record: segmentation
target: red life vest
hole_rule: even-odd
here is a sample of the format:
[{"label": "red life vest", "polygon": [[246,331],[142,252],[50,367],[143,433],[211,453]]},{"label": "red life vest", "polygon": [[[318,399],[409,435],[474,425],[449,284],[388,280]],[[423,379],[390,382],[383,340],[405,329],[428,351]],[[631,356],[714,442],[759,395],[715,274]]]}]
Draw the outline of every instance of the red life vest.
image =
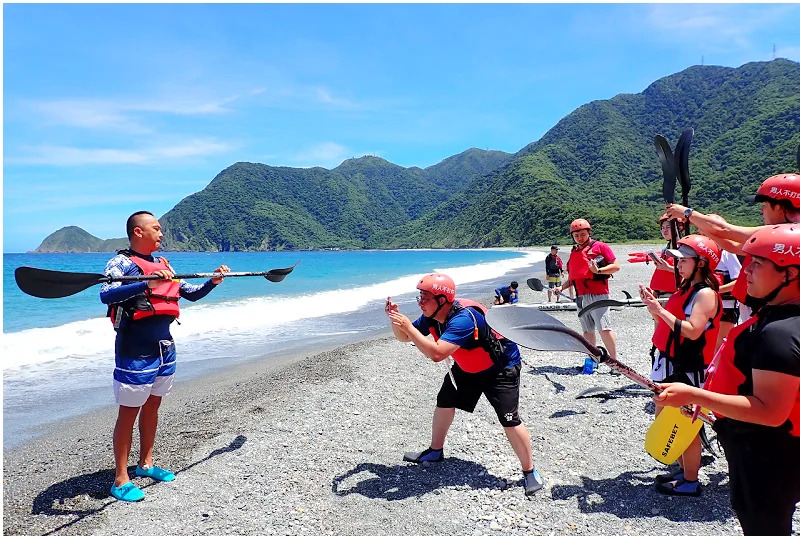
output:
[{"label": "red life vest", "polygon": [[[719,351],[719,356],[712,375],[706,384],[705,388],[712,392],[729,395],[738,395],[738,389],[746,380],[746,375],[735,366],[735,341],[738,336],[758,321],[758,315],[754,315],[745,322],[731,329],[730,333]],[[788,418],[792,425],[791,436],[800,437],[800,392],[798,392],[797,398]],[[714,410],[715,415],[719,418],[725,417]]]},{"label": "red life vest", "polygon": [[[592,248],[597,242],[597,240],[589,240],[583,248],[579,248],[577,245],[573,246],[570,256],[567,263],[567,267],[569,274],[569,278],[575,285],[577,295],[594,294],[601,294],[608,293],[608,288],[607,281],[611,275],[603,275],[594,273],[589,269],[591,260],[595,259],[598,255],[597,253],[589,254]],[[609,264],[607,260],[603,260],[598,263],[598,267],[603,267]]]},{"label": "red life vest", "polygon": [[[739,278],[736,279],[736,283],[730,293],[734,298],[743,303],[745,301],[747,294],[747,287],[746,278],[740,274]],[[752,262],[752,255],[746,254],[742,264],[742,274],[745,268]]]},{"label": "red life vest", "polygon": [[[676,281],[674,269],[666,270],[656,267],[652,276],[649,286],[652,290],[671,294],[677,291]],[[672,266],[668,260],[664,258],[665,254],[664,250],[662,250],[661,256],[664,261]]]},{"label": "red life vest", "polygon": [[[136,296],[120,304],[113,306],[109,309],[109,315],[114,323],[116,309],[122,308],[124,313],[136,320],[156,315],[163,315],[178,318],[180,314],[178,302],[180,298],[180,283],[176,281],[170,281],[153,288],[147,287],[144,293]],[[129,251],[119,253],[125,255],[139,268],[143,275],[152,275],[158,270],[171,270],[167,260],[162,257],[157,258],[157,262],[152,262],[135,255]]]},{"label": "red life vest", "polygon": [[[676,333],[663,319],[659,319],[651,341],[673,364],[675,370],[687,373],[703,371],[713,358],[719,331],[720,320],[722,312],[720,299],[717,292],[717,305],[715,314],[711,321],[711,326],[703,332],[697,340],[690,340]],[[678,291],[671,296],[664,307],[669,312],[679,320],[687,320],[685,308],[700,290],[708,286],[704,283],[699,283],[684,291]]]},{"label": "red life vest", "polygon": [[[483,343],[480,338],[476,320],[473,315],[473,321],[475,322],[474,339],[474,347],[467,348],[468,345],[460,347],[456,351],[452,353],[452,356],[461,369],[468,373],[476,373],[484,371],[493,366],[494,363],[487,350],[482,347]],[[469,312],[469,308],[475,308],[485,315],[487,309],[482,305],[472,300],[456,298],[455,302],[459,303],[463,308]],[[436,331],[438,324],[429,326],[430,332],[436,342],[440,339]],[[503,337],[492,330],[495,337],[501,338]]]}]

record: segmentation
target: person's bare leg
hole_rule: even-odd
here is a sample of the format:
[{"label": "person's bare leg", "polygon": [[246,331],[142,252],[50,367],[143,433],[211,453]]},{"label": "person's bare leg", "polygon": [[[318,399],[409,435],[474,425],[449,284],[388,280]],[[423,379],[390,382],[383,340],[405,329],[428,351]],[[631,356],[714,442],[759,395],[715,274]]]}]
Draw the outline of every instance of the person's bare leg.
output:
[{"label": "person's bare leg", "polygon": [[600,335],[603,342],[611,358],[617,359],[616,337],[613,330],[609,329],[610,330],[600,330]]},{"label": "person's bare leg", "polygon": [[136,407],[119,406],[118,416],[113,433],[113,448],[115,463],[115,486],[122,486],[130,481],[127,468],[132,444],[132,439],[133,427],[140,409]]},{"label": "person's bare leg", "polygon": [[140,443],[140,449],[139,466],[143,468],[153,467],[153,448],[156,435],[158,420],[158,411],[163,397],[151,395],[142,407],[139,421]]},{"label": "person's bare leg", "polygon": [[432,431],[431,448],[437,450],[442,449],[449,429],[455,416],[455,408],[444,408],[436,407],[434,412],[432,424]]},{"label": "person's bare leg", "polygon": [[533,470],[534,465],[532,455],[530,436],[528,431],[524,424],[521,424],[513,427],[504,427],[506,435],[514,451],[520,462],[523,471]]}]

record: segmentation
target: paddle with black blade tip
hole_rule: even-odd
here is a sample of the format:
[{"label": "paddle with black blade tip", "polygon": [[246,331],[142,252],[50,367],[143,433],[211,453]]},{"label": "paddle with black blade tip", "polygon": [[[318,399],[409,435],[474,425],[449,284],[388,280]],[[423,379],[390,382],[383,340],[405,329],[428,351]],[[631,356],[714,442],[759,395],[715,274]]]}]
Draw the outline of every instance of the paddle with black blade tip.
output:
[{"label": "paddle with black blade tip", "polygon": [[[661,392],[661,388],[620,361],[610,357],[605,349],[591,344],[580,334],[553,317],[536,309],[525,308],[527,306],[509,305],[507,306],[495,306],[486,313],[486,320],[492,328],[503,336],[521,346],[539,351],[571,351],[585,353],[593,357],[600,363],[605,363],[611,368],[629,378],[640,386],[647,388],[657,394]],[[703,413],[697,417],[713,425],[713,419]],[[687,405],[685,409],[691,414],[695,411]]]},{"label": "paddle with black blade tip", "polygon": [[[689,208],[689,202],[688,197],[691,187],[691,177],[690,179],[688,160],[689,152],[694,132],[693,127],[683,131],[677,143],[675,153],[675,157],[678,167],[678,175],[681,186],[682,200],[682,205]],[[684,236],[690,234],[690,224],[688,221],[684,223]]]},{"label": "paddle with black blade tip", "polygon": [[[599,300],[585,307],[579,311],[578,315],[582,316],[587,313],[598,308],[607,307],[644,307],[645,305],[642,301],[630,298],[632,299],[621,300],[609,299]],[[662,304],[667,302],[669,298],[658,298],[657,300]]]},{"label": "paddle with black blade tip", "polygon": [[[22,291],[32,296],[42,298],[59,298],[71,296],[95,285],[113,282],[121,282],[125,283],[163,279],[156,275],[147,275],[112,277],[102,274],[57,271],[24,266],[15,269],[15,279],[17,284]],[[272,269],[264,272],[195,273],[174,275],[174,279],[211,278],[218,278],[245,277],[262,276],[272,282],[281,282],[301,262],[299,261],[294,265],[287,268]]]},{"label": "paddle with black blade tip", "polygon": [[542,292],[540,291],[550,290],[559,296],[566,298],[572,302],[576,302],[575,298],[553,289],[546,288],[541,280],[537,278],[527,278],[527,283],[530,288],[535,291]]},{"label": "paddle with black blade tip", "polygon": [[[661,387],[618,360],[610,357],[606,349],[591,344],[583,336],[551,316],[537,310],[514,305],[491,308],[486,315],[486,321],[496,332],[519,345],[529,349],[548,351],[573,351],[587,354],[641,386],[657,394],[661,392]],[[645,440],[645,448],[649,454],[661,462],[669,464],[686,449],[697,434],[701,424],[694,424],[690,418],[683,416],[668,424],[664,422],[665,416],[662,421],[654,422],[648,430]],[[714,419],[701,411],[697,416],[703,422],[713,426]],[[691,415],[695,411],[689,406],[685,406],[680,409]]]},{"label": "paddle with black blade tip", "polygon": [[[666,204],[673,204],[675,200],[675,189],[677,180],[678,170],[677,164],[668,142],[662,135],[658,134],[654,136],[654,144],[662,169],[663,178],[662,193]],[[678,234],[676,221],[670,218],[670,227],[671,233],[670,248],[677,249],[677,240]],[[674,269],[674,273],[676,282],[676,287],[680,287],[680,276],[676,265]]]}]

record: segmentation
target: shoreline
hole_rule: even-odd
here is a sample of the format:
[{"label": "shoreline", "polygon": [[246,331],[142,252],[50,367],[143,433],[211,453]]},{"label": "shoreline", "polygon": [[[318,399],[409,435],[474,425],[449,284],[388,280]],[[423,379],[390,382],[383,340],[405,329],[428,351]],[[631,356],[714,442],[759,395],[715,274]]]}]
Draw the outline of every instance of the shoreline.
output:
[{"label": "shoreline", "polygon": [[[163,402],[155,451],[156,463],[177,472],[177,481],[165,484],[133,479],[148,495],[143,502],[126,505],[107,495],[114,475],[110,436],[116,414],[115,404],[55,426],[41,438],[4,453],[4,534],[217,535],[470,535],[477,534],[674,535],[729,535],[742,533],[729,506],[725,460],[721,455],[701,468],[703,497],[671,499],[654,492],[651,480],[664,469],[642,450],[644,434],[653,414],[649,394],[625,378],[608,376],[605,366],[592,375],[578,374],[584,359],[575,353],[523,351],[520,412],[531,433],[535,461],[546,487],[528,500],[521,491],[519,466],[488,403],[482,398],[473,414],[458,412],[448,437],[443,462],[424,467],[401,462],[402,452],[427,447],[436,393],[446,370],[426,359],[413,346],[395,341],[387,325],[385,333],[332,349],[251,360],[201,378],[177,380],[175,389]],[[648,343],[653,323],[644,309],[629,308],[612,313],[621,359],[642,374],[649,371]],[[626,263],[611,284],[613,298],[647,278],[653,267]],[[603,398],[575,398],[581,391],[600,385],[608,388]],[[547,295],[520,288],[521,303],[541,302]],[[579,327],[575,312],[551,313],[570,327]],[[636,246],[611,246],[622,261]],[[135,435],[130,463],[135,466],[139,446]]]}]

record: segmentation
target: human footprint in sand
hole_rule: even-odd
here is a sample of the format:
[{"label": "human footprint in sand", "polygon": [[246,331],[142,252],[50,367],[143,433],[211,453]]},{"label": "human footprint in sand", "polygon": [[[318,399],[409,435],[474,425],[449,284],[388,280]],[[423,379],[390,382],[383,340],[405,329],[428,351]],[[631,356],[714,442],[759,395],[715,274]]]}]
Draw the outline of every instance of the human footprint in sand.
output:
[{"label": "human footprint in sand", "polygon": [[[116,332],[115,353],[116,366],[113,376],[113,390],[119,410],[113,436],[113,443],[116,472],[115,481],[110,490],[112,496],[122,501],[131,502],[144,499],[144,492],[131,482],[127,469],[132,443],[132,434],[135,421],[139,416],[140,453],[136,475],[162,481],[171,481],[176,477],[172,472],[153,465],[153,450],[158,420],[158,410],[162,399],[172,388],[176,362],[175,345],[169,329],[171,322],[180,316],[178,302],[181,297],[195,302],[207,295],[224,277],[212,278],[200,286],[173,280],[175,273],[166,258],[151,256],[160,246],[163,235],[159,222],[150,212],[140,211],[128,217],[126,227],[131,248],[121,251],[106,264],[105,275],[115,277],[141,275],[158,275],[161,279],[127,283],[115,282],[104,284],[100,292],[101,301],[109,306],[108,311]],[[231,271],[223,264],[214,273],[225,273]]]},{"label": "human footprint in sand", "polygon": [[[431,274],[423,277],[418,284],[419,295],[416,300],[423,314],[414,322],[398,311],[397,305],[387,298],[385,310],[391,321],[394,335],[402,342],[413,342],[424,355],[436,362],[452,357],[456,361],[451,371],[446,375],[438,394],[433,419],[431,446],[421,452],[405,453],[403,460],[417,463],[442,461],[445,439],[457,408],[472,413],[481,395],[485,395],[495,410],[508,439],[521,464],[525,494],[532,495],[543,487],[543,482],[533,463],[530,436],[518,413],[520,362],[520,354],[516,344],[496,338],[484,318],[485,308],[475,302],[455,299],[455,284],[451,278],[442,274]],[[426,338],[432,334],[433,340]]]}]

